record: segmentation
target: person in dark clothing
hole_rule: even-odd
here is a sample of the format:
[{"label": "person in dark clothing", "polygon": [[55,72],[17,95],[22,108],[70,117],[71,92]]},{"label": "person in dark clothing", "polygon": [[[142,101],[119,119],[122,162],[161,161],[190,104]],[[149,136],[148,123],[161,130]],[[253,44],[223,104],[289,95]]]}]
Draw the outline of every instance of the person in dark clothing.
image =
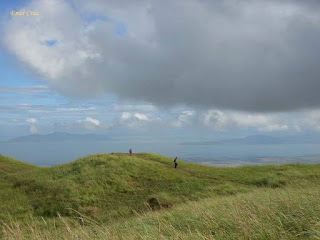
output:
[{"label": "person in dark clothing", "polygon": [[174,165],[176,169],[178,164],[177,161],[177,157],[175,157],[174,161]]},{"label": "person in dark clothing", "polygon": [[132,148],[129,149],[129,154],[132,155]]}]

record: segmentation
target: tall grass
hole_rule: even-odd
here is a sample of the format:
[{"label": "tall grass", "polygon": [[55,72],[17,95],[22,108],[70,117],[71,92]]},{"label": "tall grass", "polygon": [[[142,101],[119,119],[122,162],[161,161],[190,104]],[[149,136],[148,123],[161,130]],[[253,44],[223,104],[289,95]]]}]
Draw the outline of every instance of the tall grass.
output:
[{"label": "tall grass", "polygon": [[172,159],[157,155],[144,153],[131,156],[124,154],[99,154],[88,156],[66,164],[54,167],[41,168],[22,163],[0,155],[0,223],[1,227],[0,238],[9,239],[319,239],[320,186],[314,184],[320,181],[320,165],[294,164],[275,166],[249,166],[234,168],[218,168],[180,162],[176,170]]},{"label": "tall grass", "polygon": [[21,223],[13,221],[2,226],[3,235],[4,239],[151,239],[277,239],[320,239],[320,190],[318,186],[311,186],[306,189],[287,188],[283,189],[258,189],[248,193],[231,196],[216,197],[194,202],[188,202],[171,209],[137,214],[130,219],[112,222],[107,224],[98,222],[80,214],[77,219],[67,219],[60,216],[49,221],[39,218],[30,218]]}]

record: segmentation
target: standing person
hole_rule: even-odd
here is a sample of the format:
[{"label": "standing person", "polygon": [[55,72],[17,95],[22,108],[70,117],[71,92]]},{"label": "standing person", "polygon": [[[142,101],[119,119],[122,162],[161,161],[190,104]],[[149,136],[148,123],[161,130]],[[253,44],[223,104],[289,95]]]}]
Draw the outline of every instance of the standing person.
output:
[{"label": "standing person", "polygon": [[178,164],[177,161],[177,157],[175,157],[174,162],[175,167],[176,169]]},{"label": "standing person", "polygon": [[129,150],[129,154],[132,155],[132,151],[133,152],[131,147]]}]

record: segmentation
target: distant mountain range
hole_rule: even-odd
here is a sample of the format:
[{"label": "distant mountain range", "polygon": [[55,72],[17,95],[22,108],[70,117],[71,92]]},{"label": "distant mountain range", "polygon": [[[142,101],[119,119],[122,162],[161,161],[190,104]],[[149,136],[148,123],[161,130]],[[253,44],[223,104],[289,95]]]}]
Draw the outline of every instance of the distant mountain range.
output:
[{"label": "distant mountain range", "polygon": [[214,141],[208,141],[188,142],[182,142],[181,145],[210,145],[241,144],[248,145],[279,144],[320,144],[320,135],[318,134],[304,134],[302,135],[287,136],[281,137],[277,137],[266,135],[253,135],[241,138],[228,139],[224,140]]},{"label": "distant mountain range", "polygon": [[71,141],[78,141],[76,142],[83,141],[103,141],[110,140],[110,137],[105,135],[89,134],[74,134],[62,132],[53,132],[55,133],[45,134],[46,135],[35,134],[24,136],[19,137],[9,140],[9,142],[52,142]]},{"label": "distant mountain range", "polygon": [[[252,135],[240,138],[234,138],[222,140],[208,141],[195,141],[185,142],[179,143],[182,145],[232,145],[238,144],[249,145],[277,144],[320,144],[320,134],[296,134],[298,135],[275,137],[277,136],[263,135]],[[63,132],[56,132],[52,133],[43,135],[39,134],[35,134],[13,138],[7,142],[56,142],[67,141],[74,142],[97,141],[107,141],[111,140],[110,136],[105,135],[93,134],[74,134]]]}]

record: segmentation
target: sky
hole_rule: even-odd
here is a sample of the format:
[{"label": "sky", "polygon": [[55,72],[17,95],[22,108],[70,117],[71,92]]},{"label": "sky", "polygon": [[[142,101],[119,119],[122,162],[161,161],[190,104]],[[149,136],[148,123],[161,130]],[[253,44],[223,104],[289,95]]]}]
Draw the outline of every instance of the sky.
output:
[{"label": "sky", "polygon": [[[199,0],[171,1],[141,0],[137,1],[93,0],[2,0],[0,4],[0,118],[0,140],[28,134],[44,134],[55,132],[146,135],[169,134],[185,135],[190,138],[246,135],[258,133],[269,134],[291,134],[320,131],[320,14],[320,2],[315,0],[304,1],[290,0],[279,1],[271,0],[219,0],[215,1]],[[26,13],[23,15],[10,15],[12,11]],[[34,11],[37,15],[26,14]]]}]

